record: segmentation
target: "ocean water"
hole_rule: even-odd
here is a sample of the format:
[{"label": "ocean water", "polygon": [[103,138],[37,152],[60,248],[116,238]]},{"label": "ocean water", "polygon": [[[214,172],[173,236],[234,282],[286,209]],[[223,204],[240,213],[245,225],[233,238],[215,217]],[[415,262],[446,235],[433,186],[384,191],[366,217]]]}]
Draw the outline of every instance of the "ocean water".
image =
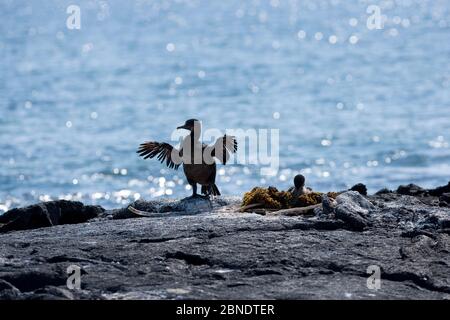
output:
[{"label": "ocean water", "polygon": [[[363,181],[371,193],[383,187],[396,188],[399,184],[414,183],[427,187],[445,184],[450,180],[450,3],[446,0],[355,1],[293,0],[206,1],[200,0],[73,1],[1,0],[0,6],[0,213],[13,207],[50,199],[76,199],[113,208],[141,198],[190,196],[182,171],[169,170],[155,160],[141,160],[134,151],[144,140],[169,141],[174,129],[189,118],[199,118],[205,128],[279,129],[279,171],[272,177],[260,175],[261,164],[219,166],[217,183],[223,195],[239,195],[257,185],[289,188],[295,173],[303,172],[309,186],[320,191],[339,190]],[[80,6],[80,29],[68,29],[66,8],[72,4]],[[383,22],[380,29],[369,29],[367,7],[377,4]]]}]

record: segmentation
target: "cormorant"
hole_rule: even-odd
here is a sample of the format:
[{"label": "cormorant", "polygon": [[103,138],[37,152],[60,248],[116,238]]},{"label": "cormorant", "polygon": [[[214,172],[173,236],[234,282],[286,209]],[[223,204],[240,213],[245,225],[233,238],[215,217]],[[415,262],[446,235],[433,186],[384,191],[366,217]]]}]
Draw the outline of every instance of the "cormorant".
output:
[{"label": "cormorant", "polygon": [[177,170],[180,165],[183,164],[183,168],[188,182],[192,187],[193,192],[192,197],[198,196],[197,191],[197,184],[201,184],[201,193],[206,196],[213,195],[220,195],[220,191],[215,183],[216,171],[216,165],[214,157],[225,165],[230,156],[229,152],[237,152],[237,142],[235,137],[225,135],[217,139],[214,145],[209,146],[200,142],[201,126],[200,120],[195,119],[189,119],[181,126],[176,128],[190,130],[190,134],[183,139],[180,150],[178,150],[168,143],[148,142],[142,143],[136,152],[145,159],[156,157],[161,163],[165,162],[168,167]]},{"label": "cormorant", "polygon": [[305,187],[305,180],[306,180],[304,176],[300,174],[299,174],[294,177],[294,187],[289,188],[287,191],[291,193],[293,197],[292,201],[292,205],[296,206],[295,205],[298,200],[298,197],[304,194],[308,194],[312,192],[311,188]]}]

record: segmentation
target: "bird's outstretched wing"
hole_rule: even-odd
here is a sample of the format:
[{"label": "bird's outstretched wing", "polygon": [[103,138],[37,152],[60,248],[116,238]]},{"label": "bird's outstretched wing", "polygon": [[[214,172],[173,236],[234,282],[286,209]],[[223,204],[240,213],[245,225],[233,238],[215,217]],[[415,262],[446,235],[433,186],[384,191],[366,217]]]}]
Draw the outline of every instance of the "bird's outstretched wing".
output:
[{"label": "bird's outstretched wing", "polygon": [[167,167],[177,170],[181,163],[178,159],[173,159],[174,150],[179,155],[179,151],[169,144],[168,143],[148,142],[141,143],[137,153],[145,159],[150,158],[154,158],[156,155],[158,160],[162,163],[166,163]]},{"label": "bird's outstretched wing", "polygon": [[217,139],[214,145],[214,149],[212,153],[212,156],[217,158],[221,163],[226,164],[230,156],[230,152],[235,153],[237,150],[238,144],[236,138],[233,136],[229,136],[225,135],[222,137]]}]

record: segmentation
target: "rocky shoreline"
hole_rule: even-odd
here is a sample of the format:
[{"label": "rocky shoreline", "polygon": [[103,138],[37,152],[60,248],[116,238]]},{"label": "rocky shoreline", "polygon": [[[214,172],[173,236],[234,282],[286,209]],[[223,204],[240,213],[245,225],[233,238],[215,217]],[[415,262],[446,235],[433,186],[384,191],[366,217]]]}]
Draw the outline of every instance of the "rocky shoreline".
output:
[{"label": "rocky shoreline", "polygon": [[[414,185],[401,186],[395,191],[384,189],[373,195],[365,195],[363,184],[341,194],[333,201],[324,196],[321,206],[314,209],[314,215],[302,216],[264,215],[239,212],[241,198],[221,197],[212,200],[198,199],[139,201],[132,204],[134,208],[150,213],[153,217],[140,217],[125,208],[109,210],[72,201],[54,201],[11,210],[0,216],[0,299],[450,299],[450,185],[427,190]],[[81,269],[81,290],[67,288],[67,268],[74,265]],[[381,283],[379,289],[369,288],[367,284],[369,266],[380,267]]]}]

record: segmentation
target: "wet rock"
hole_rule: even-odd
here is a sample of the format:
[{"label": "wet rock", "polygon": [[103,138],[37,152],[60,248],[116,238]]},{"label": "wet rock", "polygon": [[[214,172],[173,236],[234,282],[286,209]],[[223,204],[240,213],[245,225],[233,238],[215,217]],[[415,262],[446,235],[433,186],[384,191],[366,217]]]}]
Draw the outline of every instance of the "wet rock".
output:
[{"label": "wet rock", "polygon": [[75,201],[60,200],[41,203],[23,208],[12,209],[0,216],[0,224],[4,224],[0,228],[0,233],[15,230],[23,230],[40,228],[63,224],[71,224],[82,223],[99,216],[104,212],[104,209],[98,206],[83,205],[81,202]]},{"label": "wet rock", "polygon": [[348,189],[351,191],[356,191],[362,195],[366,196],[367,194],[367,188],[364,184],[360,183],[359,183]]}]

